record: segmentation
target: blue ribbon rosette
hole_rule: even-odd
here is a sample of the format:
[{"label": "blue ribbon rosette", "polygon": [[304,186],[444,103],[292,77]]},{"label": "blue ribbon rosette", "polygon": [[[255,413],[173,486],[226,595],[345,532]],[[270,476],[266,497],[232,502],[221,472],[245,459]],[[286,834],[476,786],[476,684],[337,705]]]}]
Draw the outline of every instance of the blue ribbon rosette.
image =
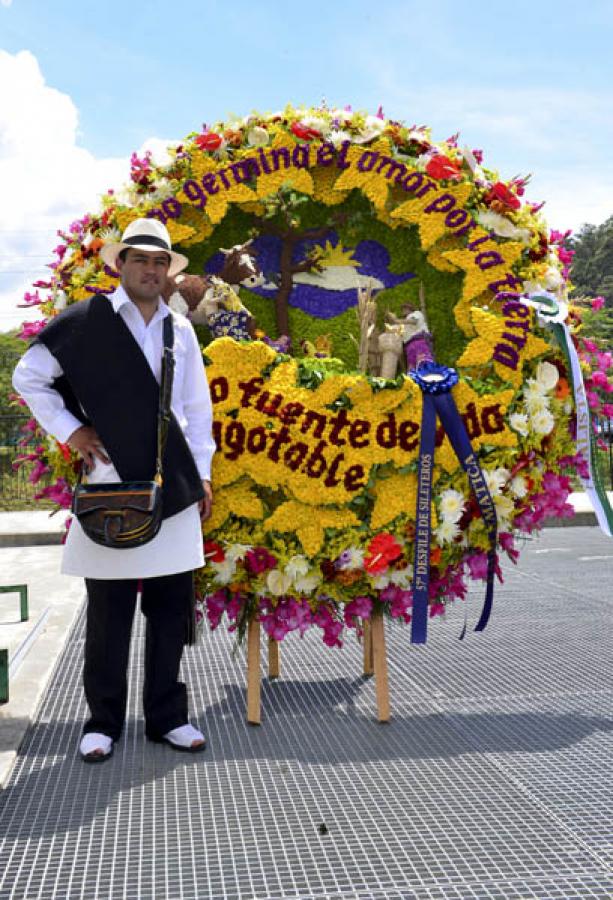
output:
[{"label": "blue ribbon rosette", "polygon": [[[412,590],[413,604],[411,643],[426,643],[427,631],[430,572],[431,508],[432,483],[437,417],[440,421],[458,459],[468,477],[471,488],[487,527],[489,544],[485,602],[475,631],[481,631],[486,627],[492,609],[497,539],[497,519],[495,506],[450,389],[459,381],[457,371],[428,359],[409,371],[410,376],[422,390],[423,401],[418,474],[418,484],[415,519],[415,546]],[[464,638],[465,626],[460,637]]]}]

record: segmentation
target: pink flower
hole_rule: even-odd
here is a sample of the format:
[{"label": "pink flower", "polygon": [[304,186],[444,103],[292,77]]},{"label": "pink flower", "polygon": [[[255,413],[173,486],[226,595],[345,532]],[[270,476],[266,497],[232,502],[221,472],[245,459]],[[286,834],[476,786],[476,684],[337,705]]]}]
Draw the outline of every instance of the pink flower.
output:
[{"label": "pink flower", "polygon": [[215,630],[219,625],[226,607],[226,594],[225,590],[217,590],[219,591],[205,597],[205,602],[207,615],[210,624],[211,630]]},{"label": "pink flower", "polygon": [[592,374],[591,379],[592,384],[598,387],[606,389],[609,387],[609,380],[606,374],[602,370],[597,370]]},{"label": "pink flower", "polygon": [[467,558],[467,563],[471,578],[476,579],[485,579],[487,576],[488,561],[487,554],[483,552],[479,552],[471,555]]},{"label": "pink flower", "polygon": [[557,230],[553,229],[550,234],[550,243],[560,244],[567,240],[568,236],[569,238],[573,230],[569,229],[564,232]]},{"label": "pink flower", "polygon": [[603,406],[602,411],[604,416],[607,417],[613,417],[613,404],[608,403],[604,403]]},{"label": "pink flower", "polygon": [[514,539],[512,534],[508,533],[500,533],[498,536],[500,545],[507,554],[510,559],[515,563],[519,557],[519,552],[514,547]]},{"label": "pink flower", "polygon": [[267,598],[263,598],[261,602],[262,612],[260,620],[266,633],[276,641],[282,640],[289,632],[297,630],[302,636],[313,623],[313,616],[308,601],[289,596],[280,598],[275,605]]},{"label": "pink flower", "polygon": [[592,391],[586,389],[586,395],[589,407],[594,410],[598,409],[600,405],[600,399],[598,395]]},{"label": "pink flower", "polygon": [[276,558],[269,553],[266,549],[260,546],[246,552],[245,559],[245,565],[249,572],[253,574],[260,574],[268,570],[276,568],[277,562]]},{"label": "pink flower", "polygon": [[409,590],[403,590],[399,587],[394,585],[390,585],[382,591],[379,596],[380,600],[389,604],[389,609],[390,615],[394,618],[402,618],[407,624],[411,619],[411,615],[409,611],[412,607],[412,592]]},{"label": "pink flower", "polygon": [[445,604],[439,601],[436,602],[431,603],[429,607],[429,617],[431,618],[445,614]]},{"label": "pink flower", "polygon": [[23,323],[22,330],[18,336],[21,340],[29,340],[39,334],[45,326],[47,324],[45,320],[39,320],[39,321]]},{"label": "pink flower", "polygon": [[573,258],[575,254],[575,251],[565,249],[562,247],[558,247],[557,252],[558,257],[561,262],[565,265],[571,266]]},{"label": "pink flower", "polygon": [[596,311],[602,309],[605,305],[605,298],[601,296],[598,296],[591,301],[591,308]]},{"label": "pink flower", "polygon": [[355,598],[346,605],[344,611],[344,618],[345,624],[349,627],[358,627],[358,619],[366,619],[370,618],[373,604],[371,599],[363,596]]},{"label": "pink flower", "polygon": [[69,509],[72,504],[72,490],[64,478],[59,478],[57,482],[44,488],[35,495],[35,499],[48,499],[55,503],[61,508]]}]

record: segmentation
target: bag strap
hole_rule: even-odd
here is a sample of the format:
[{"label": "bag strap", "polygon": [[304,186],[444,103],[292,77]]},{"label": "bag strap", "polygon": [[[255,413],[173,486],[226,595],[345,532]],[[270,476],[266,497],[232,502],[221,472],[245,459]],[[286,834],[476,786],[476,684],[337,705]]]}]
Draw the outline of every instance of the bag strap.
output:
[{"label": "bag strap", "polygon": [[168,428],[171,416],[171,403],[175,361],[173,349],[174,341],[174,332],[172,314],[170,313],[163,319],[163,343],[162,366],[158,415],[157,452],[155,481],[161,486],[163,479],[163,457],[168,434]]},{"label": "bag strap", "polygon": [[[161,486],[163,482],[163,457],[166,445],[171,414],[171,403],[175,361],[173,349],[174,343],[174,332],[172,314],[170,313],[163,319],[163,339],[162,366],[158,412],[157,445],[155,482]],[[85,471],[83,460],[77,475],[77,486],[82,484]]]}]

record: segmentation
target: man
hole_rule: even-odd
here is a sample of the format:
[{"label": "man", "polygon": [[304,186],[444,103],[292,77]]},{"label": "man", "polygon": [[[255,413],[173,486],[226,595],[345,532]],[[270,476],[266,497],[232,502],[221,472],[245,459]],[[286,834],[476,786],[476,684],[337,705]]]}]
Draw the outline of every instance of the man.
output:
[{"label": "man", "polygon": [[138,585],[142,582],[141,609],[147,619],[143,700],[146,736],[182,751],[195,752],[205,748],[205,736],[188,722],[186,686],[178,681],[179,667],[193,606],[193,569],[203,564],[201,521],[210,515],[212,500],[210,469],[214,448],[210,394],[198,342],[189,320],[170,310],[161,298],[168,276],[174,276],[188,265],[188,259],[172,250],[167,228],[155,219],[137,219],[127,227],[120,242],[106,244],[100,253],[106,264],[120,272],[121,284],[110,297],[97,296],[72,305],[50,321],[17,365],[12,382],[44,429],[80,454],[90,483],[151,480],[154,472],[164,318],[172,315],[175,365],[172,399],[172,416],[164,458],[163,521],[158,535],[142,547],[113,550],[90,541],[75,518],[72,522],[63,555],[62,572],[85,577],[88,599],[84,670],[84,688],[90,712],[79,747],[82,758],[89,763],[109,759],[122,730],[126,710],[128,653]]}]

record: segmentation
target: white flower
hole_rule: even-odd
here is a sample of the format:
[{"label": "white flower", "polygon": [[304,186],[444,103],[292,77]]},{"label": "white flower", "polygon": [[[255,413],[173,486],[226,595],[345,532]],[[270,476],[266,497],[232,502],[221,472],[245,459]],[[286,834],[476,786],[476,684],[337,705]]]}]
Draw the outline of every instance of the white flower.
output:
[{"label": "white flower", "polygon": [[383,574],[371,579],[371,582],[374,588],[378,590],[382,590],[388,587],[391,582],[390,578],[387,574]]},{"label": "white flower", "polygon": [[542,394],[535,393],[526,399],[525,408],[530,417],[549,409],[549,403],[547,397]]},{"label": "white flower", "polygon": [[373,139],[379,136],[386,126],[385,120],[375,116],[369,115],[366,118],[363,126],[358,136],[353,139],[357,143],[364,143]]},{"label": "white flower", "polygon": [[526,479],[521,475],[519,474],[514,476],[510,482],[510,492],[516,497],[521,499],[526,496],[528,491]]},{"label": "white flower", "polygon": [[520,241],[527,245],[530,243],[531,237],[529,230],[524,228],[520,228],[513,224],[508,218],[490,210],[479,211],[475,216],[481,225],[488,230],[492,231],[498,235]]},{"label": "white flower", "polygon": [[269,134],[267,130],[260,126],[253,126],[247,133],[247,140],[250,145],[255,146],[266,146],[269,142]]},{"label": "white flower", "polygon": [[340,146],[343,142],[347,141],[351,141],[351,135],[347,132],[341,129],[335,131],[331,131],[327,137],[328,141],[336,147]]},{"label": "white flower", "polygon": [[299,577],[306,575],[309,569],[309,563],[306,557],[299,555],[295,555],[289,559],[287,564],[285,567],[285,572],[294,583]]},{"label": "white flower", "polygon": [[552,391],[557,385],[559,378],[559,372],[555,365],[546,361],[542,361],[537,365],[536,379],[537,383],[542,386],[543,391]]},{"label": "white flower", "polygon": [[461,492],[451,489],[447,489],[441,494],[440,503],[440,508],[441,514],[444,520],[452,522],[457,522],[463,513],[465,502],[464,496]]},{"label": "white flower", "polygon": [[282,573],[279,569],[274,569],[269,571],[266,580],[266,586],[268,591],[275,596],[281,596],[287,593],[292,583],[292,578],[286,573]]},{"label": "white flower", "polygon": [[55,292],[53,300],[54,309],[60,311],[67,307],[67,300],[66,295],[63,291],[59,290]]},{"label": "white flower", "polygon": [[512,413],[509,418],[509,424],[513,429],[524,437],[528,435],[529,429],[528,418],[526,414],[520,413]]},{"label": "white flower", "polygon": [[301,122],[304,125],[316,129],[325,135],[330,131],[330,125],[328,121],[322,117],[310,114],[308,114],[302,117]]},{"label": "white flower", "polygon": [[230,583],[234,576],[236,569],[235,561],[227,558],[222,562],[217,563],[212,561],[208,563],[211,567],[215,574],[215,579],[218,584],[224,585]]},{"label": "white flower", "polygon": [[412,564],[402,569],[392,571],[389,576],[389,579],[391,583],[401,588],[406,589],[411,587],[413,570]]},{"label": "white flower", "polygon": [[545,394],[544,384],[534,379],[528,379],[524,388],[524,392],[525,408],[530,416],[542,411],[548,409],[548,399]]},{"label": "white flower", "polygon": [[484,477],[490,493],[492,497],[498,495],[510,476],[509,470],[503,468],[499,468],[494,470],[484,470]]},{"label": "white flower", "polygon": [[356,569],[362,569],[363,567],[365,553],[362,549],[354,546],[348,548],[346,552],[350,560],[342,567],[347,570]]},{"label": "white flower", "polygon": [[544,275],[544,285],[547,290],[555,290],[561,286],[563,279],[560,271],[556,267],[550,266],[547,269]]},{"label": "white flower", "polygon": [[454,522],[443,520],[436,529],[435,533],[438,539],[439,544],[451,543],[459,534],[460,530],[458,524]]},{"label": "white flower", "polygon": [[515,507],[513,502],[510,498],[503,495],[499,495],[494,498],[499,528],[503,529],[507,527],[514,512]]},{"label": "white flower", "polygon": [[236,543],[229,546],[225,552],[226,558],[231,560],[234,562],[244,559],[247,552],[251,551],[252,547],[251,545]]},{"label": "white flower", "polygon": [[321,578],[319,573],[313,573],[301,578],[297,578],[294,583],[296,589],[299,593],[310,594],[319,585]]},{"label": "white flower", "polygon": [[555,424],[555,420],[552,413],[545,409],[531,415],[530,422],[533,429],[537,434],[548,435],[553,429]]},{"label": "white flower", "polygon": [[526,381],[524,388],[524,398],[529,399],[533,397],[544,395],[544,385],[535,379],[531,378]]}]

